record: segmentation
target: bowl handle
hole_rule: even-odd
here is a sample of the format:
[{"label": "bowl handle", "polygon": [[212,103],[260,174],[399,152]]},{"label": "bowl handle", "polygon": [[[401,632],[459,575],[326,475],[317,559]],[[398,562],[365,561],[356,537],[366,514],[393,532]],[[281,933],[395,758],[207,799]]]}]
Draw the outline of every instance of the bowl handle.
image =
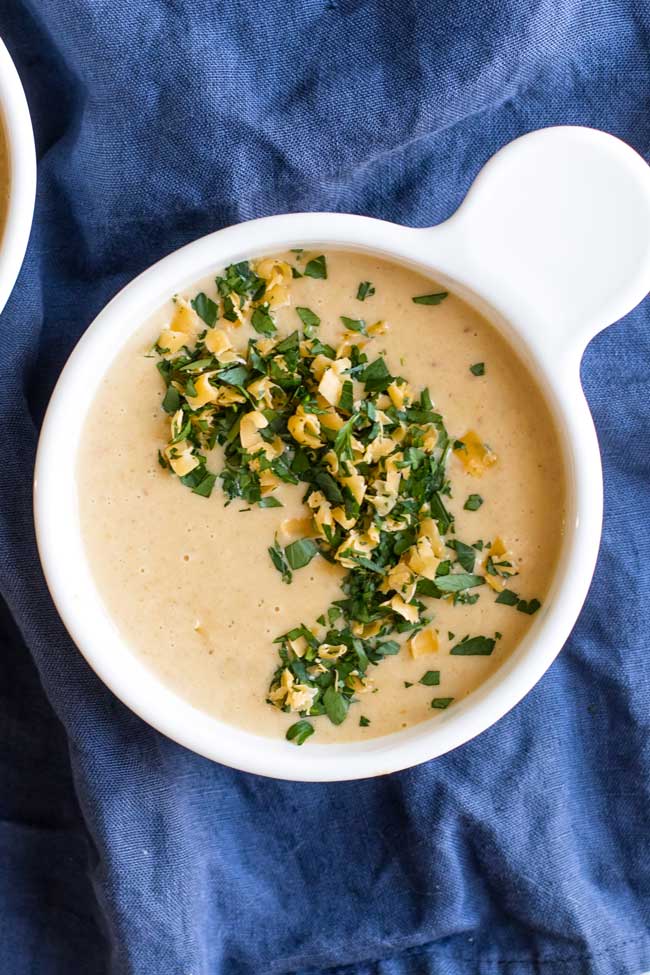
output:
[{"label": "bowl handle", "polygon": [[542,129],[515,140],[496,154],[481,170],[459,210],[443,224],[428,231],[442,270],[467,283],[505,313],[543,354],[555,356],[582,351],[592,336],[633,309],[650,290],[650,168],[634,150],[615,137],[594,129],[564,126]]}]

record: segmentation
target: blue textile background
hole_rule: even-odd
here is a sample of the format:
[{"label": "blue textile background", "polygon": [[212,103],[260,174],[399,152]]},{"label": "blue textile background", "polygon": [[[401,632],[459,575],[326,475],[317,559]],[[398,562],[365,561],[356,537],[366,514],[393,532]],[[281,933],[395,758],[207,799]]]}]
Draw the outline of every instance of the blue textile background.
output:
[{"label": "blue textile background", "polygon": [[91,672],[64,633],[44,586],[33,540],[30,482],[39,421],[56,378],[75,341],[109,297],[149,263],[210,230],[252,217],[301,208],[351,211],[421,225],[441,221],[457,207],[478,169],[497,148],[527,130],[554,123],[580,123],[605,128],[650,155],[650,6],[643,0],[264,0],[3,0],[0,27],[26,85],[38,142],[39,186],[33,234],[19,282],[0,320],[0,594],[0,971],[5,975],[316,975],[634,975],[650,968],[650,674],[648,612],[650,581],[650,303],[591,343],[582,372],[602,444],[607,495],[601,559],[588,601],[570,642],[543,680],[515,710],[475,741],[418,769],[362,783],[296,785],[257,778],[211,764],[163,738],[120,705]]}]

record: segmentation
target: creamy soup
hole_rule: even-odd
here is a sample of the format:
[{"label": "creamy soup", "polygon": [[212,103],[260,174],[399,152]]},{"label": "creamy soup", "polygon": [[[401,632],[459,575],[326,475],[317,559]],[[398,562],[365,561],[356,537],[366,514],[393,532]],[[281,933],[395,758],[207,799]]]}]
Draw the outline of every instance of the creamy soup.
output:
[{"label": "creamy soup", "polygon": [[79,501],[88,557],[104,602],[131,647],[163,681],[199,709],[267,737],[290,734],[294,743],[347,741],[383,735],[434,717],[470,694],[511,655],[546,597],[558,557],[564,519],[564,477],[558,436],[541,392],[515,352],[479,313],[429,279],[396,264],[354,252],[292,252],[220,272],[168,300],[121,351],[99,386],[89,414],[78,462]]},{"label": "creamy soup", "polygon": [[8,203],[10,178],[9,167],[9,163],[6,140],[3,124],[0,118],[0,243],[1,241],[5,223]]}]

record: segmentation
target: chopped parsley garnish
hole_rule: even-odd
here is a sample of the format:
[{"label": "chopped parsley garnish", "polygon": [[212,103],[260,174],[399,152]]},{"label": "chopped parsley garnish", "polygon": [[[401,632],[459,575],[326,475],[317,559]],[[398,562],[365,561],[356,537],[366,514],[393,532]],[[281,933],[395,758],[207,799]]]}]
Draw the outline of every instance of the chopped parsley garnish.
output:
[{"label": "chopped parsley garnish", "polygon": [[440,681],[440,671],[428,671],[420,678],[419,683],[426,686],[435,686],[439,685]]},{"label": "chopped parsley garnish", "polygon": [[412,298],[413,303],[425,305],[439,305],[444,299],[448,297],[448,292],[442,292],[416,296]]},{"label": "chopped parsley garnish", "polygon": [[485,373],[485,362],[479,362],[474,364],[469,367],[469,371],[475,376],[483,376]]},{"label": "chopped parsley garnish", "polygon": [[342,322],[345,328],[351,331],[357,332],[362,334],[366,334],[366,324],[364,320],[357,319],[353,319],[347,316],[340,316]]},{"label": "chopped parsley garnish", "polygon": [[202,320],[209,326],[214,326],[218,316],[218,305],[201,291],[192,301],[191,304],[194,309]]},{"label": "chopped parsley garnish", "polygon": [[367,727],[371,724],[370,719],[362,715],[361,715],[359,719],[359,726],[362,727]]},{"label": "chopped parsley garnish", "polygon": [[533,615],[541,607],[541,603],[538,599],[534,598],[527,602],[522,599],[517,604],[517,610],[528,615]]},{"label": "chopped parsley garnish", "polygon": [[451,696],[446,698],[434,698],[431,702],[431,707],[435,709],[439,709],[443,710],[447,708],[454,700]]},{"label": "chopped parsley garnish", "polygon": [[364,281],[359,284],[356,296],[359,301],[363,301],[367,298],[372,297],[375,293],[375,287],[368,281]]},{"label": "chopped parsley garnish", "polygon": [[301,745],[313,734],[315,729],[309,721],[303,719],[290,726],[286,733],[286,739],[292,742],[296,745]]},{"label": "chopped parsley garnish", "polygon": [[327,270],[326,259],[324,254],[309,261],[305,267],[304,274],[309,277],[316,279],[327,279]]},{"label": "chopped parsley garnish", "polygon": [[297,306],[296,311],[304,326],[316,327],[320,325],[321,321],[320,317],[310,309],[306,307]]},{"label": "chopped parsley garnish", "polygon": [[493,652],[495,644],[495,639],[482,636],[470,637],[466,636],[460,642],[450,649],[451,655],[461,655],[465,656],[476,655],[489,655]]},{"label": "chopped parsley garnish", "polygon": [[308,538],[304,538],[296,541],[287,546],[284,551],[285,556],[288,564],[292,570],[296,570],[306,566],[317,553],[318,549],[314,541]]},{"label": "chopped parsley garnish", "polygon": [[516,606],[519,601],[519,596],[515,592],[505,589],[500,592],[495,601],[497,603],[512,606]]},{"label": "chopped parsley garnish", "polygon": [[262,306],[255,309],[252,314],[251,323],[256,332],[265,335],[273,335],[276,331],[276,327],[267,307]]},{"label": "chopped parsley garnish", "polygon": [[[446,503],[452,492],[447,467],[451,450],[469,450],[463,441],[450,436],[428,390],[413,391],[405,377],[391,373],[384,354],[372,346],[381,329],[367,328],[364,319],[339,316],[345,331],[333,346],[318,339],[320,316],[307,306],[294,307],[300,327],[278,335],[275,308],[286,305],[295,270],[285,261],[270,259],[232,264],[216,280],[214,298],[200,291],[188,306],[179,299],[182,315],[199,318],[202,331],[164,330],[154,348],[165,389],[161,404],[169,420],[169,436],[158,463],[198,496],[209,497],[219,479],[226,505],[238,500],[239,510],[270,509],[269,558],[286,585],[317,557],[343,569],[339,597],[313,622],[307,620],[275,638],[278,660],[266,697],[270,705],[301,717],[287,732],[287,739],[300,746],[315,730],[309,718],[326,717],[337,726],[365,692],[373,692],[371,672],[384,658],[398,654],[406,641],[414,657],[438,650],[438,636],[431,626],[436,600],[456,606],[475,604],[487,580],[495,590],[518,571],[502,540],[472,545],[456,537],[453,516]],[[281,484],[301,485],[306,516],[296,533],[282,517]],[[452,655],[490,655],[498,637],[466,636],[450,649]],[[531,616],[541,605],[503,588],[495,599]],[[326,257],[322,255],[305,263],[306,277],[327,279]],[[435,305],[447,297],[446,291],[412,298],[418,304]],[[441,671],[429,670],[418,680],[422,686],[438,686]],[[368,281],[359,284],[357,297],[361,302],[376,293]],[[484,502],[474,493],[465,500],[465,510],[477,510]],[[434,698],[432,708],[445,709],[453,698]],[[210,471],[218,445],[221,471]],[[248,343],[237,328],[249,325]],[[359,725],[367,728],[370,720],[361,714]]]}]

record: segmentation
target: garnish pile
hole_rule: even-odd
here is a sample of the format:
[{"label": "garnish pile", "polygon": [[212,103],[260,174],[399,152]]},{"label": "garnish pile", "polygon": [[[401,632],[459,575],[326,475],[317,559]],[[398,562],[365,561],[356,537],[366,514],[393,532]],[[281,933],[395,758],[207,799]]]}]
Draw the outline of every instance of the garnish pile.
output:
[{"label": "garnish pile", "polygon": [[[416,393],[402,376],[392,375],[382,354],[373,349],[375,337],[384,334],[388,324],[341,316],[342,334],[336,348],[318,338],[320,319],[309,307],[295,307],[296,329],[280,338],[272,310],[289,304],[293,277],[327,278],[325,256],[305,260],[297,251],[302,270],[275,259],[231,265],[216,281],[217,301],[199,292],[190,304],[178,298],[173,320],[157,339],[158,368],[167,388],[161,405],[170,416],[170,438],[158,460],[195,493],[209,498],[218,476],[228,503],[235,499],[264,508],[283,508],[276,492],[281,483],[304,484],[305,519],[279,520],[269,557],[285,582],[317,556],[346,569],[341,585],[342,595],[317,621],[302,623],[276,639],[279,661],[268,691],[268,703],[301,716],[286,736],[299,745],[315,730],[307,718],[326,714],[335,725],[343,722],[356,695],[372,690],[371,671],[385,657],[400,652],[398,637],[405,633],[414,658],[438,650],[438,634],[430,625],[432,600],[475,603],[485,582],[498,594],[497,600],[531,614],[540,606],[535,599],[527,603],[505,586],[518,569],[501,539],[469,545],[454,537],[454,520],[444,502],[451,492],[446,467],[452,450],[470,475],[480,476],[498,459],[473,430],[452,440],[426,388]],[[460,655],[491,654],[499,634],[492,638],[466,635],[449,652]],[[232,347],[232,331],[216,325],[220,318],[235,327],[248,323],[256,334],[243,350]],[[223,447],[223,468],[211,472],[207,456],[217,443]],[[438,305],[447,293],[414,296],[417,304]],[[360,302],[376,293],[371,282],[361,282],[356,296]],[[471,494],[464,508],[477,511],[483,501],[479,494]],[[437,684],[438,671],[428,671],[420,683]],[[432,708],[446,708],[452,698],[433,698]],[[471,368],[474,375],[484,375],[483,363]]]}]

